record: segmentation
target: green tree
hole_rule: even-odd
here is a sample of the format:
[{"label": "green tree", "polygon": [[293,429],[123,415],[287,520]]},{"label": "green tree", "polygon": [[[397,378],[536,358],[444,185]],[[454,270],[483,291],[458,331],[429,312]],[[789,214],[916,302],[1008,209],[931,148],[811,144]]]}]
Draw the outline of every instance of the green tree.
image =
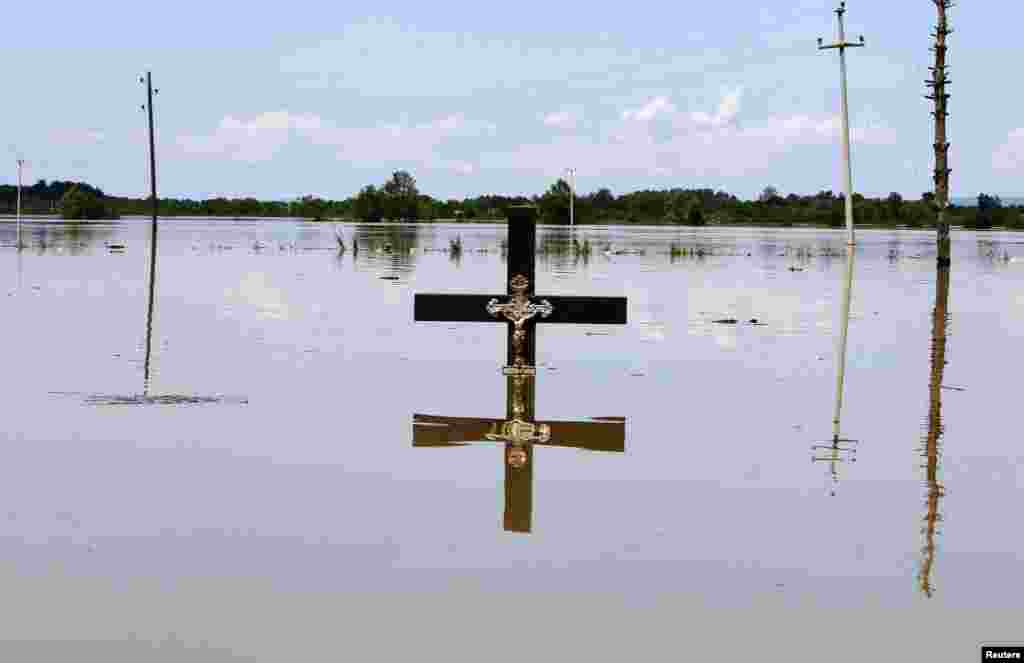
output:
[{"label": "green tree", "polygon": [[560,177],[538,201],[540,216],[545,220],[552,223],[564,223],[568,225],[570,185]]},{"label": "green tree", "polygon": [[778,190],[773,186],[766,186],[763,190],[758,199],[760,202],[771,203],[775,202],[776,198],[781,200]]},{"label": "green tree", "polygon": [[116,218],[116,214],[107,206],[102,198],[92,191],[76,186],[67,191],[61,199],[60,208],[62,218],[72,220],[94,220]]},{"label": "green tree", "polygon": [[374,185],[369,185],[360,191],[354,202],[354,215],[359,219],[370,222],[380,222],[384,217],[383,195]]},{"label": "green tree", "polygon": [[886,210],[889,218],[893,220],[900,220],[903,206],[903,197],[897,192],[891,192],[886,199]]},{"label": "green tree", "polygon": [[389,219],[414,220],[418,218],[419,206],[419,194],[414,177],[405,170],[393,172],[392,178],[385,183],[382,190],[384,198],[385,214]]},{"label": "green tree", "polygon": [[1003,221],[1004,212],[1001,199],[997,196],[993,196],[983,193],[978,195],[976,215],[973,224],[968,225],[977,229],[989,229]]},{"label": "green tree", "polygon": [[664,220],[671,223],[701,225],[703,221],[703,212],[701,208],[701,200],[695,193],[678,189],[671,189],[664,198]]}]

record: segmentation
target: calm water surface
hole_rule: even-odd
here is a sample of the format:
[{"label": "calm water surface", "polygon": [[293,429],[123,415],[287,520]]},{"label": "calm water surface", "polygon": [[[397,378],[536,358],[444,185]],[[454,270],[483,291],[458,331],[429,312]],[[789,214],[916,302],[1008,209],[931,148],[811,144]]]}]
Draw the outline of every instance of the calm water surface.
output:
[{"label": "calm water surface", "polygon": [[[835,365],[834,339],[845,264],[843,234],[832,231],[605,227],[574,230],[595,248],[589,259],[571,255],[568,229],[540,227],[537,293],[627,296],[628,326],[542,326],[538,336],[537,418],[627,417],[624,455],[541,447],[534,458],[533,533],[502,532],[502,450],[497,444],[440,449],[412,448],[412,414],[505,417],[504,326],[412,322],[415,292],[504,292],[503,225],[342,225],[349,251],[339,255],[332,225],[291,221],[180,219],[160,223],[148,385],[144,384],[150,225],[141,219],[94,226],[35,220],[25,228],[30,247],[16,254],[13,223],[0,223],[0,350],[3,354],[0,501],[1,652],[25,660],[384,660],[432,651],[458,661],[519,659],[528,650],[545,659],[640,660],[785,652],[793,660],[885,660],[975,660],[980,643],[1022,637],[1022,567],[1019,338],[1024,337],[1024,233],[955,233],[941,390],[930,390],[936,276],[933,233],[862,230],[858,239],[842,431],[860,442],[855,462],[840,463],[835,482],[826,463],[811,463],[811,446],[830,437]],[[465,248],[458,259],[445,251],[458,234]],[[720,325],[720,317],[764,324]],[[672,241],[687,255],[668,254]]]}]

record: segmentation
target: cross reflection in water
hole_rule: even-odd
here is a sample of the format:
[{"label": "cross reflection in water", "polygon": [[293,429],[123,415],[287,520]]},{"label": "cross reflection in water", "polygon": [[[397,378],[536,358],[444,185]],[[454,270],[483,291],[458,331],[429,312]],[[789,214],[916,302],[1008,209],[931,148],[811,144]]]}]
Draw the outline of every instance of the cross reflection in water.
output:
[{"label": "cross reflection in water", "polygon": [[536,446],[554,446],[604,452],[625,452],[625,417],[600,417],[585,421],[536,421],[534,417],[536,376],[517,372],[506,372],[507,419],[453,417],[413,414],[413,447],[455,447],[473,443],[504,443],[504,488],[505,502],[503,523],[505,531],[529,533],[532,527],[533,453]]}]

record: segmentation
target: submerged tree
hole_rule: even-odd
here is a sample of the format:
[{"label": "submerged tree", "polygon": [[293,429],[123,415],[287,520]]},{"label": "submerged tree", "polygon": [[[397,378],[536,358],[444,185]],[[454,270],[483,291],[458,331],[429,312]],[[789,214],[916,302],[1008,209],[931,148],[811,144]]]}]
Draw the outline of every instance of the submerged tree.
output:
[{"label": "submerged tree", "polygon": [[934,149],[935,153],[935,168],[934,172],[937,238],[938,250],[938,264],[942,266],[950,265],[950,256],[949,221],[946,216],[946,209],[949,203],[949,192],[948,143],[946,133],[947,102],[950,95],[946,93],[946,86],[949,81],[946,75],[946,37],[953,31],[948,27],[946,12],[953,5],[952,0],[932,0],[938,10],[938,21],[934,34],[935,43],[931,50],[935,53],[935,64],[931,68],[932,78],[925,83],[932,91],[925,97],[934,101],[935,135]]}]

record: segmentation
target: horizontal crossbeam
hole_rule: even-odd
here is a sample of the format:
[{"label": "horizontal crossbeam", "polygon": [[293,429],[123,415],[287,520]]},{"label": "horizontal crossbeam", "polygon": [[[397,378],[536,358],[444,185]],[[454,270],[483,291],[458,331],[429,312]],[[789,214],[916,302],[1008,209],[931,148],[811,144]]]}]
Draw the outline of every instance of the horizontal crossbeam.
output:
[{"label": "horizontal crossbeam", "polygon": [[[549,316],[530,320],[540,324],[555,323],[598,324],[627,324],[627,299],[622,297],[554,296],[534,295],[530,300],[539,302],[545,299],[552,304],[553,310]],[[508,322],[505,318],[492,316],[487,310],[487,303],[494,298],[500,302],[508,299],[507,295],[445,294],[420,293],[414,296],[414,320],[421,322]]]},{"label": "horizontal crossbeam", "polygon": [[[583,449],[594,451],[623,453],[625,449],[625,419],[620,417],[603,417],[585,421],[554,421],[533,423],[547,425],[550,429],[550,440],[541,445]],[[500,419],[437,416],[433,415],[413,414],[413,447],[446,447],[461,446],[476,442],[488,442],[486,435],[506,420]]]},{"label": "horizontal crossbeam", "polygon": [[846,42],[842,43],[839,43],[827,45],[819,46],[819,50],[826,50],[840,48],[847,48],[864,47],[867,45],[863,43],[855,43]]}]

